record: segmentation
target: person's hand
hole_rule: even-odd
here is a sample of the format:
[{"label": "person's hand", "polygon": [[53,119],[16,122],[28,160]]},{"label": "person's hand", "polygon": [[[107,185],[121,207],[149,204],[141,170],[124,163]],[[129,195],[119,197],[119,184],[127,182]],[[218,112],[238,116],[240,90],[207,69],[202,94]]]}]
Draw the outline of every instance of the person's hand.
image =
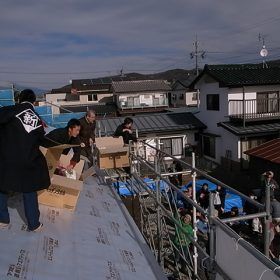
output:
[{"label": "person's hand", "polygon": [[80,145],[83,149],[86,145],[85,144],[85,143],[82,142]]},{"label": "person's hand", "polygon": [[89,143],[91,147],[94,143],[93,139],[91,138],[89,138]]},{"label": "person's hand", "polygon": [[66,168],[67,171],[71,173],[74,167],[72,164],[69,164]]}]

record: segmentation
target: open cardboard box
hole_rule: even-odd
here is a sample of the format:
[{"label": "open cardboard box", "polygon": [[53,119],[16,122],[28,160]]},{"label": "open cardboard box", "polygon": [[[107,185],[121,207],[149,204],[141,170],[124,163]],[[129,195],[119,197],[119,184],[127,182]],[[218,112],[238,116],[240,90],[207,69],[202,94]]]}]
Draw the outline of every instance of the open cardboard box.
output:
[{"label": "open cardboard box", "polygon": [[100,169],[109,169],[126,167],[130,166],[130,164],[128,154],[128,147],[124,145],[123,138],[121,137],[115,138],[117,137],[97,137],[96,139],[95,137],[96,148],[98,149],[97,162],[98,165]]},{"label": "open cardboard box", "polygon": [[74,147],[73,145],[61,145],[50,148],[46,148],[40,147],[41,152],[43,153],[46,158],[49,170],[51,180],[51,184],[49,188],[38,192],[38,199],[39,203],[50,206],[67,209],[74,210],[79,196],[80,191],[82,190],[83,184],[82,180],[83,180],[88,176],[92,175],[92,170],[87,170],[85,175],[83,172],[84,163],[83,159],[79,161],[74,168],[76,172],[77,176],[76,180],[53,174],[58,165],[65,167],[69,164],[72,155],[63,155],[62,153],[64,149]]}]

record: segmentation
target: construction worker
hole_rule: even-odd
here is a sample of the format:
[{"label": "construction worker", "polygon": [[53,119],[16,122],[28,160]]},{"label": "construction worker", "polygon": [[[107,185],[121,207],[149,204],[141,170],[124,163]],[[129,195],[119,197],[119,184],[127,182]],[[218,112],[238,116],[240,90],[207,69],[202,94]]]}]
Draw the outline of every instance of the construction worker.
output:
[{"label": "construction worker", "polygon": [[19,96],[19,104],[0,108],[0,126],[1,130],[0,139],[0,225],[1,229],[9,226],[10,220],[7,204],[9,191],[22,193],[23,197],[24,209],[29,231],[38,231],[43,227],[39,220],[40,214],[38,204],[37,191],[45,189],[50,186],[50,179],[46,160],[39,148],[40,143],[45,134],[41,118],[35,112],[33,104],[37,98],[32,90],[26,89],[21,92]]}]

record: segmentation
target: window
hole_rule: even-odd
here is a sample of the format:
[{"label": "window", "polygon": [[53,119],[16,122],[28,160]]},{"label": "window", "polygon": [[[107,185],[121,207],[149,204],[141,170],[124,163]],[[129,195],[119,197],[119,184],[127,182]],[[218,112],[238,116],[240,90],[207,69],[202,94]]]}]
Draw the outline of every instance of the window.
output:
[{"label": "window", "polygon": [[272,92],[258,92],[257,95],[257,113],[276,113],[280,112],[279,92],[274,92],[270,91]]},{"label": "window", "polygon": [[185,100],[184,99],[185,94],[180,94],[180,95],[179,99],[181,100]]},{"label": "window", "polygon": [[192,97],[192,101],[197,101],[198,99],[198,93],[196,92],[194,92]]},{"label": "window", "polygon": [[214,158],[216,157],[215,154],[215,137],[207,136],[203,136],[203,154],[210,157]]},{"label": "window", "polygon": [[98,94],[89,94],[88,97],[88,101],[97,101],[98,100],[97,95]]},{"label": "window", "polygon": [[169,138],[161,139],[162,146],[161,147],[162,151],[168,154],[175,156],[179,156],[183,154],[183,139],[180,137],[176,137],[178,138]]},{"label": "window", "polygon": [[217,94],[209,94],[206,96],[207,100],[207,110],[219,111],[219,95]]}]

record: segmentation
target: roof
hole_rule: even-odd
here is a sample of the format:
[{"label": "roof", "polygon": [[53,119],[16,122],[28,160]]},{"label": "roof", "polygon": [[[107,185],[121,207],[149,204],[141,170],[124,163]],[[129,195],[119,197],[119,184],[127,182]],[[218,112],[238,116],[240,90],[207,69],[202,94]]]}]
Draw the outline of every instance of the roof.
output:
[{"label": "roof", "polygon": [[280,148],[279,150],[280,142],[280,138],[278,138],[273,140],[272,140],[258,146],[254,148],[248,150],[243,153],[248,154],[246,155],[257,157],[262,159],[267,160],[274,163],[280,164]]},{"label": "roof", "polygon": [[[134,128],[138,130],[139,135],[143,134],[152,133],[172,132],[176,133],[176,131],[200,129],[207,127],[191,113],[162,113],[160,114],[154,114],[135,116],[133,118],[134,124]],[[114,133],[118,125],[122,124],[124,119],[122,116],[118,118],[108,118],[99,120],[102,133],[106,132],[109,136]]]},{"label": "roof", "polygon": [[219,82],[220,87],[238,87],[248,85],[246,86],[261,85],[269,85],[280,84],[280,65],[270,65],[266,67],[268,68],[263,68],[262,64],[240,64],[218,65],[208,65],[206,64],[203,70],[199,76],[192,82],[190,86],[194,87],[197,82],[206,74],[208,75],[218,82]]},{"label": "roof", "polygon": [[278,133],[280,132],[280,122],[273,122],[258,124],[246,124],[244,128],[242,124],[237,124],[229,122],[223,122],[219,123],[219,127],[220,126],[227,130],[236,135],[242,136],[263,135],[267,135],[271,134]]},{"label": "roof", "polygon": [[112,85],[113,91],[116,93],[126,93],[137,92],[166,91],[170,91],[171,89],[170,85],[165,81],[163,80],[142,80],[138,81],[125,81],[113,82]]},{"label": "roof", "polygon": [[172,85],[172,89],[176,88],[179,84],[180,85],[184,88],[187,89],[189,89],[189,87],[192,83],[195,80],[196,76],[195,74],[189,74],[186,79],[182,80],[176,80]]},{"label": "roof", "polygon": [[[117,111],[116,105],[112,104],[108,104],[104,105],[89,105],[79,106],[75,105],[71,106],[67,106],[63,105],[63,108],[70,111],[75,112],[86,112],[89,110],[94,110],[97,116],[98,115],[113,114],[115,115]],[[65,110],[61,109],[60,108],[61,113],[65,113]]]},{"label": "roof", "polygon": [[71,93],[71,85],[67,85],[60,88],[54,89],[52,89],[50,93],[52,94],[61,93]]}]

